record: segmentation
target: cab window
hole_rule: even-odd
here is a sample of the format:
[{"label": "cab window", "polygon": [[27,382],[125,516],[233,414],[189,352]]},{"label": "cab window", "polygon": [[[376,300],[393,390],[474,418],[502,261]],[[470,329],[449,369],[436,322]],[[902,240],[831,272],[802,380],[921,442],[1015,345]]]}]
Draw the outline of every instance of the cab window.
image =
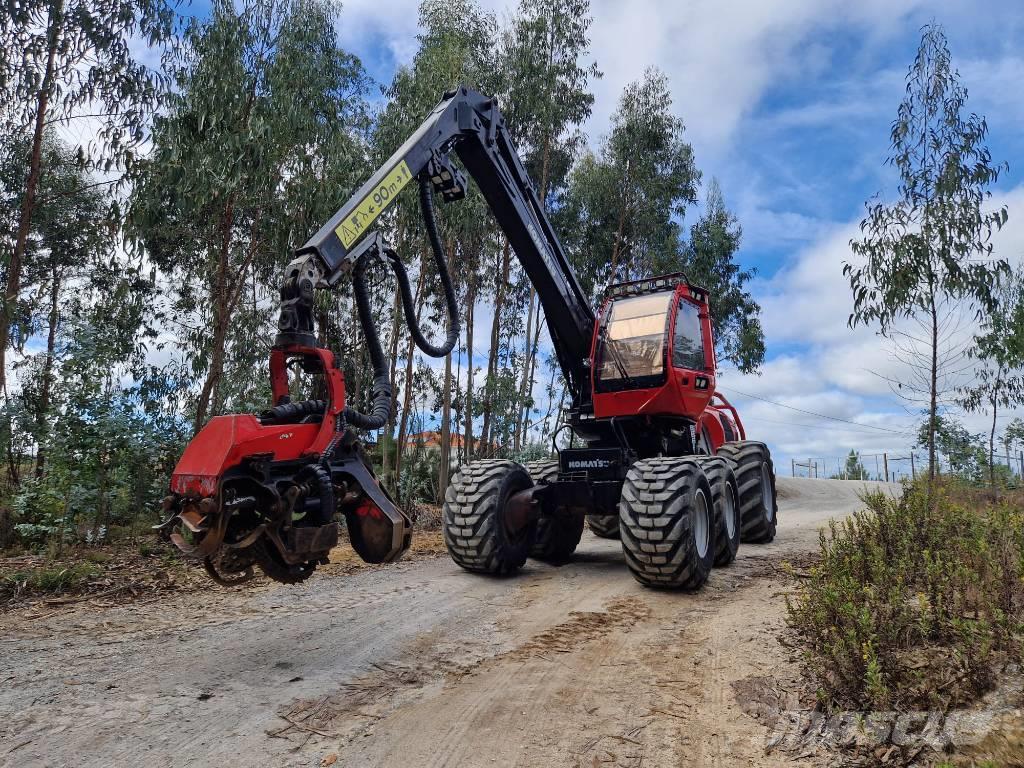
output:
[{"label": "cab window", "polygon": [[703,340],[698,306],[685,299],[680,299],[677,314],[673,341],[672,362],[674,367],[684,368],[694,370],[702,370],[706,369]]},{"label": "cab window", "polygon": [[664,345],[672,292],[665,292],[645,296],[617,299],[610,307],[603,327],[598,352],[597,379],[602,382],[620,384],[631,381],[661,377],[664,373]]}]

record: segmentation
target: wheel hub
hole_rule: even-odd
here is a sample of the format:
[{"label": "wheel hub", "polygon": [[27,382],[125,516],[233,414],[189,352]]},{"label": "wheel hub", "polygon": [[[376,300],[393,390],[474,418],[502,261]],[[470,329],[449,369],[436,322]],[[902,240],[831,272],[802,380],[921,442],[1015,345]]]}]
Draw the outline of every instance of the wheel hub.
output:
[{"label": "wheel hub", "polygon": [[703,559],[707,555],[709,544],[709,535],[710,527],[707,498],[702,490],[698,489],[695,495],[693,511],[693,527],[696,549],[699,557]]},{"label": "wheel hub", "polygon": [[730,483],[726,483],[724,502],[725,508],[725,522],[727,535],[730,540],[734,537],[737,525],[736,514],[736,501],[733,487]]},{"label": "wheel hub", "polygon": [[774,515],[774,507],[772,495],[772,486],[769,466],[767,462],[763,462],[761,466],[761,488],[762,502],[764,506],[766,520],[771,521]]}]

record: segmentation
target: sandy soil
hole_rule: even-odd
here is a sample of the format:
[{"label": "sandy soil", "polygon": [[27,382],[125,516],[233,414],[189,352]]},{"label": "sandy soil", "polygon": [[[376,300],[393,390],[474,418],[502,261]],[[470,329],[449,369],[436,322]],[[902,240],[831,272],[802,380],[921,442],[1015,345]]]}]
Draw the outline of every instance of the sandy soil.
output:
[{"label": "sandy soil", "polygon": [[444,557],[349,573],[320,573],[299,588],[275,585],[235,592],[217,587],[121,606],[73,605],[54,611],[0,616],[0,766],[567,766],[790,765],[815,759],[765,752],[768,732],[744,698],[744,682],[770,675],[785,696],[787,682],[799,678],[795,654],[778,641],[791,582],[781,571],[783,561],[799,562],[816,549],[819,527],[856,509],[865,483],[780,479],[780,527],[775,543],[743,546],[736,564],[716,571],[698,594],[661,593],[642,588],[627,574],[619,544],[586,534],[573,563],[558,569],[533,562],[515,579],[491,579],[464,573]]}]

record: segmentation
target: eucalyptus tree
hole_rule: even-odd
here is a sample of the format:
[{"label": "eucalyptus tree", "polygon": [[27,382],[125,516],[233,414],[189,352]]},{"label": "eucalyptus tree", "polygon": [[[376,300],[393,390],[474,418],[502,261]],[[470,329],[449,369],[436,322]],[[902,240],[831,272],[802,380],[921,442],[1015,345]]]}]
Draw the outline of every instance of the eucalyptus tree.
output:
[{"label": "eucalyptus tree", "polygon": [[682,266],[688,278],[708,289],[717,355],[719,359],[727,361],[744,373],[756,371],[763,361],[765,352],[764,333],[759,319],[760,307],[745,286],[756,273],[753,269],[743,269],[735,260],[742,236],[742,230],[734,214],[727,209],[717,180],[712,179],[706,193],[703,213],[691,227],[689,241],[680,245],[683,257],[672,263],[660,265],[653,271],[667,272]]},{"label": "eucalyptus tree", "polygon": [[5,4],[0,34],[0,129],[5,135],[26,136],[29,148],[21,172],[22,182],[19,204],[10,222],[5,222],[14,236],[4,256],[5,266],[0,307],[0,389],[6,386],[6,357],[13,315],[19,297],[29,238],[39,205],[38,195],[45,136],[48,126],[74,124],[96,132],[94,138],[75,148],[83,165],[108,172],[131,165],[134,151],[145,137],[148,118],[160,104],[166,80],[159,69],[153,69],[135,56],[131,40],[142,39],[155,51],[174,39],[177,18],[173,4],[164,0],[29,0]]},{"label": "eucalyptus tree", "polygon": [[627,85],[612,117],[610,133],[603,141],[597,154],[584,154],[572,172],[570,199],[577,254],[576,265],[585,288],[594,293],[601,283],[649,274],[677,261],[682,219],[688,206],[696,202],[700,174],[695,165],[692,147],[683,139],[684,123],[672,110],[672,100],[667,77],[655,68],[648,68],[642,80]]},{"label": "eucalyptus tree", "polygon": [[[595,61],[588,62],[592,19],[589,0],[522,0],[500,36],[495,81],[507,124],[537,190],[543,208],[549,211],[562,195],[569,170],[585,143],[585,136],[579,127],[591,116],[594,99],[591,84],[602,76]],[[517,446],[525,439],[536,369],[537,352],[542,320],[534,289],[520,272],[528,296],[524,359],[520,388],[521,409],[520,422],[514,438]],[[494,302],[498,310],[491,321],[497,324],[508,284],[495,283]],[[508,273],[509,248],[505,243],[499,273]],[[488,369],[493,370],[493,362],[489,358]],[[493,358],[497,351],[492,348],[489,357]]]},{"label": "eucalyptus tree", "polygon": [[[129,257],[118,250],[117,225],[108,218],[109,196],[77,162],[74,151],[51,131],[44,136],[38,187],[39,208],[34,218],[26,248],[27,258],[23,275],[23,296],[12,319],[12,344],[25,356],[17,365],[19,384],[17,397],[33,416],[29,436],[36,447],[35,476],[40,479],[45,468],[54,413],[60,406],[56,376],[62,353],[64,324],[87,306],[84,297],[95,286],[109,287],[108,278],[123,265],[130,274],[126,261]],[[45,341],[38,351],[29,352],[26,348],[31,338],[44,335]],[[138,327],[127,327],[123,331],[133,338]],[[141,282],[136,288],[148,292]]]},{"label": "eucalyptus tree", "polygon": [[[272,332],[275,291],[291,248],[300,245],[344,197],[336,192],[352,188],[365,167],[368,81],[359,62],[337,45],[334,4],[326,0],[249,0],[239,6],[229,0],[216,0],[208,19],[187,31],[181,63],[172,70],[176,89],[165,112],[154,120],[152,155],[137,168],[132,209],[132,230],[172,285],[172,313],[195,373],[203,378],[194,406],[195,429],[231,401],[244,406],[260,398],[264,386],[262,358]],[[244,308],[245,323],[235,322]]]},{"label": "eucalyptus tree", "polygon": [[954,66],[942,27],[932,23],[925,27],[919,49],[906,77],[906,93],[891,129],[891,153],[886,163],[895,168],[900,178],[897,198],[890,203],[868,201],[866,218],[861,222],[862,238],[851,240],[851,249],[860,262],[843,265],[855,299],[849,325],[876,324],[884,335],[892,336],[900,321],[908,318],[919,321],[925,332],[923,360],[910,361],[926,370],[927,421],[925,442],[929,453],[929,479],[936,476],[936,434],[943,353],[943,307],[962,300],[980,309],[990,306],[997,274],[1009,269],[1004,261],[992,261],[990,235],[1007,221],[1007,209],[987,211],[984,206],[1003,166],[993,161],[985,142],[989,128],[984,118],[968,111],[966,91]]},{"label": "eucalyptus tree", "polygon": [[1016,417],[1008,423],[1004,429],[1001,441],[1008,457],[1011,455],[1015,447],[1024,443],[1024,419]]},{"label": "eucalyptus tree", "polygon": [[976,382],[960,390],[960,404],[968,411],[973,412],[991,410],[991,421],[989,433],[989,479],[994,490],[996,485],[995,464],[995,448],[997,419],[1000,408],[1008,409],[1024,404],[1024,324],[1024,270],[1019,270],[1001,280],[996,290],[994,305],[985,314],[980,332],[976,337],[972,355],[980,364],[976,371]]},{"label": "eucalyptus tree", "polygon": [[[382,163],[424,119],[444,92],[462,84],[488,91],[494,67],[491,56],[496,25],[493,16],[484,12],[474,0],[428,0],[420,5],[419,47],[410,65],[399,69],[386,93],[389,99],[375,133],[376,156]],[[465,199],[440,213],[441,236],[454,266],[453,274],[464,303],[469,386],[461,409],[467,446],[472,445],[473,340],[474,308],[484,280],[481,271],[495,226],[479,191],[471,184]],[[419,254],[417,302],[422,319],[437,325],[444,323],[441,297],[429,287],[436,284],[431,259],[423,257],[429,248],[422,234],[422,218],[411,190],[400,197],[392,217],[394,240],[403,256]],[[441,437],[438,491],[442,497],[446,488],[450,466],[452,415],[452,390],[455,385],[450,354],[445,358],[445,370],[441,385]],[[401,471],[401,456],[406,440],[412,399],[414,346],[410,338],[404,352],[405,365],[395,461],[396,483]],[[397,306],[392,327],[393,339],[397,339],[400,325]],[[389,437],[395,427],[392,422],[385,431]],[[398,343],[393,346],[397,369]]]}]

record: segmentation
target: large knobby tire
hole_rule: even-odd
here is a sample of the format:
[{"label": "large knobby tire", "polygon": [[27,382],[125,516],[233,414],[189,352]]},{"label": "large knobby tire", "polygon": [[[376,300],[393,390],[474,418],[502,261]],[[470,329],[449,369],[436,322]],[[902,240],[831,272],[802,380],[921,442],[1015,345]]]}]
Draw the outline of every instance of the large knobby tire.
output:
[{"label": "large knobby tire", "polygon": [[617,515],[586,515],[586,521],[588,526],[594,535],[607,539],[615,539],[620,538],[619,521],[619,516]]},{"label": "large knobby tire", "polygon": [[775,538],[778,509],[774,469],[769,449],[764,443],[752,441],[727,442],[719,448],[718,455],[732,460],[738,485],[741,517],[741,537],[743,542],[768,543]]},{"label": "large knobby tire", "polygon": [[644,586],[692,590],[701,587],[707,579],[712,567],[714,556],[712,523],[714,514],[711,489],[698,461],[694,457],[649,458],[636,462],[627,473],[619,505],[621,539],[627,564],[634,577]]},{"label": "large knobby tire", "polygon": [[[543,516],[538,520],[536,535],[530,554],[532,558],[555,565],[562,565],[569,561],[580,541],[583,529],[583,516],[560,514],[555,516]],[[535,484],[555,482],[559,471],[558,460],[542,460],[527,463],[525,466]]]},{"label": "large knobby tire", "polygon": [[714,566],[727,566],[735,560],[741,540],[738,484],[730,460],[720,456],[699,457],[699,462],[711,488],[714,506]]},{"label": "large knobby tire", "polygon": [[453,561],[464,569],[475,572],[493,574],[512,574],[524,565],[531,548],[536,529],[533,523],[514,537],[504,525],[503,514],[506,501],[514,494],[532,487],[533,482],[525,468],[516,462],[504,460],[481,460],[460,467],[453,477],[446,492],[442,512],[443,534],[447,549]]}]

